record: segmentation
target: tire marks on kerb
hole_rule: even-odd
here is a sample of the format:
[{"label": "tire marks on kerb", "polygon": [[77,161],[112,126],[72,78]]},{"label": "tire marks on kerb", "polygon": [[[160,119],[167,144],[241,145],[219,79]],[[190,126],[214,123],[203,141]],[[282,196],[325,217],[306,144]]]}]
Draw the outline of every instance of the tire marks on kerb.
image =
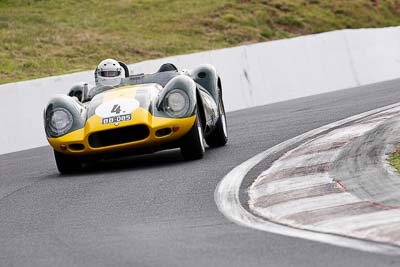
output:
[{"label": "tire marks on kerb", "polygon": [[[240,186],[245,176],[253,167],[266,158],[276,153],[301,142],[305,142],[318,152],[334,151],[361,135],[379,123],[386,118],[392,117],[400,112],[400,103],[392,105],[357,115],[313,130],[293,138],[275,146],[251,158],[235,168],[224,177],[217,186],[215,193],[215,199],[218,209],[230,220],[241,225],[264,231],[295,237],[308,239],[361,250],[390,254],[400,255],[400,248],[389,244],[347,237],[341,233],[337,233],[333,231],[321,232],[312,228],[306,228],[300,229],[298,225],[294,225],[290,223],[306,216],[311,224],[318,224],[321,220],[312,221],[309,215],[320,215],[319,219],[328,220],[331,214],[344,214],[348,211],[355,216],[360,216],[360,213],[382,211],[382,207],[361,200],[348,193],[339,185],[327,179],[326,188],[332,192],[328,195],[343,196],[344,201],[337,207],[333,197],[313,196],[314,200],[325,201],[325,208],[320,209],[313,207],[312,201],[303,201],[304,207],[298,206],[294,212],[283,212],[276,208],[280,213],[277,217],[286,219],[286,223],[255,215],[247,211],[241,204],[239,198]],[[328,162],[313,165],[309,163],[307,167],[287,165],[284,160],[273,166],[262,174],[251,188],[260,188],[271,182],[282,181],[286,178],[305,177],[311,174],[324,174],[332,165]],[[268,198],[281,198],[282,201],[273,201],[271,206],[278,205],[282,207],[286,203],[293,200],[278,195],[283,195],[289,192],[298,197],[293,204],[304,198],[299,197],[299,190],[307,190],[311,192],[313,188],[324,185],[317,178],[318,183],[302,189],[297,189],[294,185],[291,190],[278,193],[273,191],[263,196],[257,194],[257,199],[252,201],[253,206],[271,213]],[[296,162],[295,158],[310,154],[310,151],[301,146],[286,155],[287,162]],[[332,150],[323,142],[316,141],[319,135],[323,135],[327,138],[332,140]],[[341,129],[334,129],[339,127],[345,127],[352,130],[346,133]],[[336,152],[330,152],[329,158],[335,157]],[[331,229],[330,225],[324,225],[325,229]],[[383,208],[383,213],[388,209]]]},{"label": "tire marks on kerb", "polygon": [[261,214],[269,219],[276,220],[280,220],[288,216],[302,212],[334,207],[349,204],[357,203],[362,202],[357,198],[352,195],[353,194],[340,192],[341,193],[327,194],[320,196],[308,197],[300,199],[290,200],[286,202],[278,204],[268,206],[267,208],[257,208],[257,213]]},{"label": "tire marks on kerb", "polygon": [[324,173],[320,174],[314,174],[306,177],[304,176],[297,176],[285,179],[273,180],[271,182],[262,184],[257,186],[257,190],[254,191],[254,197],[257,198],[261,196],[265,196],[293,191],[293,190],[304,189],[317,186],[332,183],[328,175]]},{"label": "tire marks on kerb", "polygon": [[275,194],[262,196],[258,198],[258,202],[254,203],[254,207],[265,208],[269,206],[285,202],[292,200],[302,199],[306,197],[315,197],[325,195],[328,191],[330,194],[343,192],[335,186],[332,186],[332,184],[322,184],[324,185],[308,187],[303,189],[299,189],[290,191],[285,191],[288,193],[286,194],[277,193]]},{"label": "tire marks on kerb", "polygon": [[[382,224],[399,222],[398,229],[400,233],[400,222],[396,215],[398,211],[382,204],[367,203],[373,208],[358,210],[359,214],[343,212],[342,205],[351,210],[351,204],[356,206],[366,200],[356,196],[354,191],[348,191],[344,180],[349,179],[351,169],[353,165],[349,166],[348,172],[344,169],[337,178],[334,174],[337,167],[337,159],[346,146],[352,147],[358,137],[366,135],[393,117],[400,114],[399,108],[394,108],[389,111],[385,111],[378,115],[374,115],[372,119],[368,117],[350,125],[338,128],[311,140],[288,152],[274,163],[271,167],[260,175],[250,188],[249,193],[250,198],[249,203],[249,208],[257,214],[270,220],[300,228],[329,233],[338,234],[361,239],[367,238],[377,242],[388,242],[394,245],[400,245],[400,239],[386,235]],[[308,211],[323,211],[327,208],[333,216],[324,216],[318,219],[318,213],[314,214],[313,224],[309,222]],[[286,201],[279,203],[265,202],[272,194],[285,195]],[[311,189],[324,183],[332,185],[316,195]],[[293,176],[293,169],[306,169],[308,174],[301,177]],[[333,143],[330,150],[312,153],[321,145],[325,147]],[[289,191],[294,188],[311,194],[303,194],[302,198],[298,197],[299,193]],[[314,167],[322,164],[330,165],[321,172]],[[285,177],[277,181],[271,181],[271,177],[281,176]],[[352,160],[358,160],[357,155],[353,155]],[[345,157],[340,160],[348,161],[346,152]],[[285,192],[284,187],[290,189]],[[263,206],[258,203],[264,201]],[[340,214],[335,209],[342,211]],[[315,173],[319,179],[315,179]],[[371,230],[375,234],[370,234]],[[370,177],[374,179],[379,177]],[[342,146],[337,145],[339,142]],[[371,201],[375,201],[372,197]],[[378,229],[382,229],[381,233]]]},{"label": "tire marks on kerb", "polygon": [[306,224],[315,224],[322,221],[325,221],[333,217],[341,217],[355,215],[370,213],[376,211],[376,207],[372,206],[370,202],[364,201],[365,202],[353,203],[345,205],[342,205],[338,207],[327,208],[316,210],[306,211],[308,212],[297,213],[287,217],[288,220],[297,221],[302,220]]}]

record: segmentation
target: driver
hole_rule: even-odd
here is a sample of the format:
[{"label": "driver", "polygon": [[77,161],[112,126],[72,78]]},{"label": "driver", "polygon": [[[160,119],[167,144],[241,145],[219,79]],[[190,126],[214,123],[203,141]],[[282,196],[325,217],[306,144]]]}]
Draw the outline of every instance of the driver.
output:
[{"label": "driver", "polygon": [[112,59],[109,58],[102,61],[100,63],[95,71],[95,80],[96,86],[116,86],[120,85],[122,81],[122,77],[124,77],[124,70],[122,66],[116,60]]}]

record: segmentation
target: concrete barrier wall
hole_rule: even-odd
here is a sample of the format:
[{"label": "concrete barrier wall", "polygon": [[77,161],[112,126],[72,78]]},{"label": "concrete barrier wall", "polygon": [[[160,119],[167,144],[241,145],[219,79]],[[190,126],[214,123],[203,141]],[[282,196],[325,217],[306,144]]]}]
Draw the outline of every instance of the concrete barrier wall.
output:
[{"label": "concrete barrier wall", "polygon": [[[190,69],[201,63],[209,63],[214,65],[220,73],[222,79],[226,109],[230,111],[321,93],[392,79],[400,77],[400,27],[377,29],[344,30],[256,44],[147,61],[129,65],[134,73],[148,73],[156,71],[162,63],[169,62],[176,64],[180,68]],[[73,84],[82,81],[93,82],[93,71],[84,72],[4,85],[0,85],[0,113],[2,117],[0,140],[0,154],[41,146],[46,144],[42,118],[44,107],[51,96],[57,93],[66,93]]]}]

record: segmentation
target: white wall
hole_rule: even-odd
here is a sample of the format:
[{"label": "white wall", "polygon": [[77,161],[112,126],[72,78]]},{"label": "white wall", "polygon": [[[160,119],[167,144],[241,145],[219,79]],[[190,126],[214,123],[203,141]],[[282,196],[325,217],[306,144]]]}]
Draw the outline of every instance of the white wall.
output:
[{"label": "white wall", "polygon": [[[190,69],[201,63],[209,63],[214,65],[220,73],[223,84],[225,107],[230,111],[331,91],[392,79],[400,77],[400,27],[377,29],[344,30],[256,44],[147,61],[130,65],[135,73],[156,71],[162,63],[169,62],[176,64],[180,68]],[[47,144],[43,128],[42,113],[49,97],[57,93],[66,93],[73,84],[82,81],[93,82],[93,71],[79,73],[10,84],[0,85],[0,113],[2,117],[0,140],[0,154],[31,148]]]}]

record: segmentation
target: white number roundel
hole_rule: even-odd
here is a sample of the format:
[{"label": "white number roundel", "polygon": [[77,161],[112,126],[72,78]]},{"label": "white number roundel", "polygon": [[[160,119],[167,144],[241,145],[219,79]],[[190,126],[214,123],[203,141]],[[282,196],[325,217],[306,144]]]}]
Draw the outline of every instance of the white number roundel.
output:
[{"label": "white number roundel", "polygon": [[139,102],[135,99],[122,98],[118,98],[106,102],[98,106],[95,111],[95,114],[103,118],[104,118],[121,115],[129,114],[131,113],[139,107]]}]

